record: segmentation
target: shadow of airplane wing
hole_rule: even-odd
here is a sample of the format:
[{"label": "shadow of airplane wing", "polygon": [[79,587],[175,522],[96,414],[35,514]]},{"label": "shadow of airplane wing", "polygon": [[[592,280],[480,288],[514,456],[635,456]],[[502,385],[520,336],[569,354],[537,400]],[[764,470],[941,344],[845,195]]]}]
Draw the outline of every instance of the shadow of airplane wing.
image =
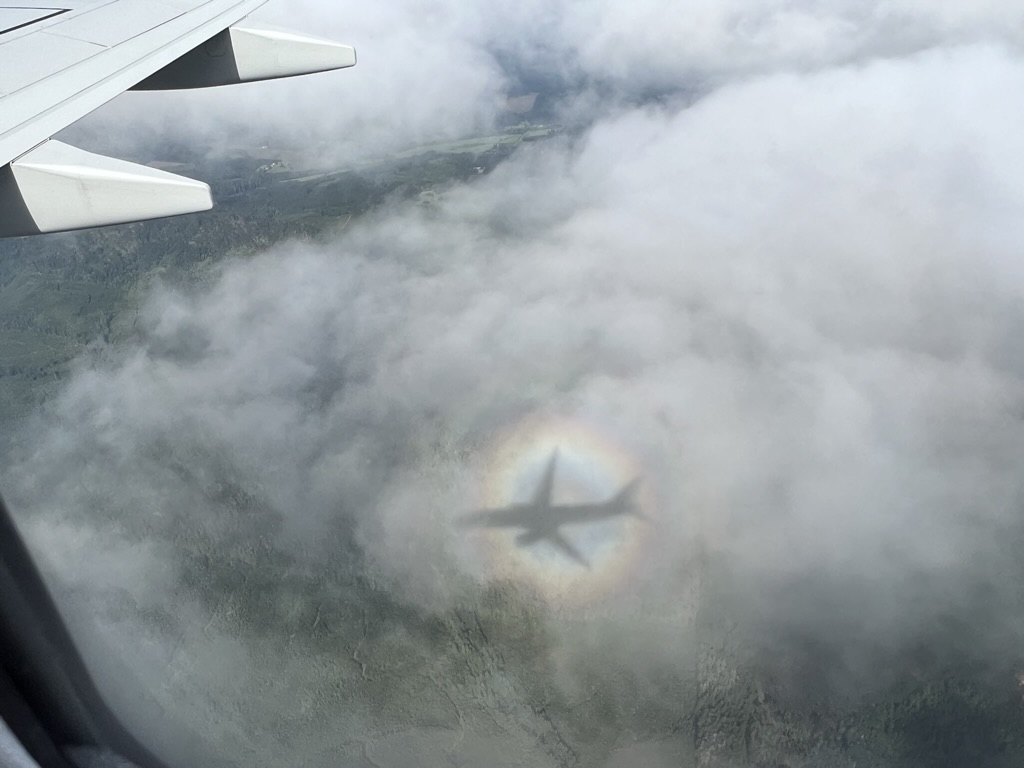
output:
[{"label": "shadow of airplane wing", "polygon": [[558,449],[556,448],[552,453],[540,482],[534,496],[532,504],[535,509],[545,509],[551,507],[552,497],[552,493],[558,457]]},{"label": "shadow of airplane wing", "polygon": [[591,568],[589,561],[583,555],[560,531],[555,530],[545,536],[546,539],[554,544],[567,555],[577,563],[589,569]]}]

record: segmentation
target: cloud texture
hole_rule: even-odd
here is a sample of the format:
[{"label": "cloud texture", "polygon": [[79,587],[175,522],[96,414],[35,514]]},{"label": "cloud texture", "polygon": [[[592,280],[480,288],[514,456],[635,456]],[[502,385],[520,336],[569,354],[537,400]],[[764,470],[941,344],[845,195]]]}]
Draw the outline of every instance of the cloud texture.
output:
[{"label": "cloud texture", "polygon": [[[360,47],[360,66],[337,79],[278,84],[237,97],[240,115],[278,132],[304,126],[309,142],[339,141],[354,154],[485,128],[509,93],[540,74],[567,84],[562,109],[589,125],[577,138],[524,148],[490,175],[445,192],[436,206],[390,205],[320,243],[284,243],[255,258],[225,263],[206,289],[155,291],[140,318],[137,342],[86,358],[4,475],[13,506],[36,510],[28,532],[58,555],[49,567],[82,588],[106,589],[129,569],[132,599],[144,606],[186,577],[170,543],[185,534],[223,541],[236,526],[266,525],[275,546],[312,570],[331,561],[339,519],[358,544],[365,573],[406,602],[439,612],[461,604],[486,580],[475,554],[448,524],[472,502],[481,449],[496,431],[538,413],[602,424],[643,460],[660,501],[649,567],[628,593],[600,608],[608,634],[628,638],[639,625],[637,604],[668,612],[691,587],[694,551],[703,551],[730,606],[785,670],[811,662],[793,648],[832,648],[823,676],[872,687],[877,666],[927,645],[931,659],[963,658],[1000,669],[1020,663],[1022,453],[1024,449],[1023,261],[1024,62],[1019,49],[1021,11],[1010,3],[818,2],[640,4],[611,1],[554,9],[543,3],[465,9],[446,2],[404,2],[339,11],[316,2],[276,3],[264,17],[346,38]],[[118,543],[116,577],[91,564],[98,535]],[[229,514],[239,493],[258,500],[259,521],[238,521]],[[643,647],[643,664],[682,663],[679,648]],[[214,95],[188,96],[189,109],[207,115]],[[127,99],[96,119],[122,118],[134,109]],[[185,132],[222,125],[203,119]]]}]

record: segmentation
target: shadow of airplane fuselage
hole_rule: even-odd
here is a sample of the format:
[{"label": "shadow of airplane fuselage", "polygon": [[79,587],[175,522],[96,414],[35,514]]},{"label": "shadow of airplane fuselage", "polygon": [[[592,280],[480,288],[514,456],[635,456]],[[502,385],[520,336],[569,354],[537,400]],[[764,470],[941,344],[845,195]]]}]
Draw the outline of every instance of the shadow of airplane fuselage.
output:
[{"label": "shadow of airplane fuselage", "polygon": [[517,545],[524,547],[543,540],[549,541],[576,562],[588,568],[590,564],[586,558],[570,540],[565,537],[559,527],[566,525],[593,523],[624,515],[642,517],[633,500],[633,496],[639,483],[639,478],[634,479],[606,502],[577,504],[552,504],[551,498],[558,455],[557,449],[551,456],[534,497],[530,502],[518,503],[502,508],[471,513],[459,519],[458,524],[465,528],[517,528],[522,529],[516,538]]}]

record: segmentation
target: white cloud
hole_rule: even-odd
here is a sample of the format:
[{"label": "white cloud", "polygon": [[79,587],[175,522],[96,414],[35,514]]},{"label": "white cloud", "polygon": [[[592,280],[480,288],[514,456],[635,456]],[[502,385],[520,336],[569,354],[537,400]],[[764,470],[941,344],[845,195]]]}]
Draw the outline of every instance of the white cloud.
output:
[{"label": "white cloud", "polygon": [[[187,524],[214,537],[229,527],[218,495],[245,488],[280,529],[288,551],[329,564],[332,521],[351,520],[371,574],[407,599],[434,607],[459,602],[477,578],[473,556],[445,522],[468,503],[480,445],[514,417],[541,412],[604,423],[644,460],[664,504],[648,577],[630,594],[642,605],[665,605],[695,537],[703,536],[755,621],[837,643],[860,672],[879,648],[897,648],[951,614],[977,620],[979,653],[1018,635],[1017,549],[1022,481],[1014,461],[1024,447],[1022,208],[1024,61],[1017,50],[1018,9],[1009,4],[833,3],[710,4],[600,3],[556,12],[533,3],[458,14],[449,4],[423,2],[338,12],[316,3],[298,4],[296,16],[371,51],[335,87],[351,95],[352,110],[297,106],[310,142],[341,135],[367,153],[436,133],[465,131],[486,121],[506,84],[488,52],[496,42],[613,87],[584,137],[525,148],[490,175],[449,191],[429,210],[395,203],[321,243],[284,243],[253,259],[225,264],[210,288],[187,294],[159,290],[146,305],[138,343],[82,366],[40,430],[34,452],[9,469],[4,484],[16,504],[52,510],[99,504],[108,509],[188,509]],[[240,115],[289,110],[329,81],[262,91],[267,105],[241,104]],[[622,106],[649,89],[711,85],[693,106]],[[183,521],[158,518],[147,524],[162,534]],[[929,642],[959,647],[962,637],[932,635]],[[83,498],[76,477],[84,472],[92,492]]]},{"label": "white cloud", "polygon": [[[181,440],[215,443],[293,525],[332,514],[340,497],[359,498],[361,518],[391,516],[380,482],[412,482],[392,468],[425,461],[418,439],[441,425],[470,446],[510,414],[539,406],[611,421],[649,455],[677,441],[685,459],[671,480],[683,494],[692,477],[704,478],[739,527],[718,545],[754,571],[832,567],[864,571],[949,568],[961,547],[996,543],[966,539],[961,513],[1000,527],[1010,521],[1019,483],[1003,456],[1021,441],[1019,361],[1011,351],[1024,282],[1015,255],[1024,234],[1017,219],[1024,188],[1014,169],[1023,109],[1003,97],[1024,87],[1024,64],[1000,48],[972,47],[802,76],[783,74],[726,88],[682,112],[637,110],[603,121],[569,155],[558,145],[526,152],[487,178],[452,192],[431,212],[399,206],[327,245],[284,245],[254,260],[227,265],[214,288],[193,298],[162,292],[146,310],[146,342],[109,365],[78,376],[62,400],[58,466],[82,448],[64,437],[69,423],[116,451],[134,472],[149,466],[145,445]],[[411,584],[433,578],[437,563],[400,561]],[[650,417],[655,411],[686,427],[678,433]],[[886,560],[892,546],[903,552],[897,564]],[[383,550],[382,567],[400,559]]]}]

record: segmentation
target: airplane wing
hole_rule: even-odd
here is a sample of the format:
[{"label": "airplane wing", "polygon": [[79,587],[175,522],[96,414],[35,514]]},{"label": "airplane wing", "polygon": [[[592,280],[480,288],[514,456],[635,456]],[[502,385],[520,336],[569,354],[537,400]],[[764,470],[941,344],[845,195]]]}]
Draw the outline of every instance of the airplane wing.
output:
[{"label": "airplane wing", "polygon": [[555,545],[571,558],[578,563],[589,569],[591,567],[589,562],[583,555],[559,530],[555,530],[544,537]]},{"label": "airplane wing", "polygon": [[206,87],[286,77],[353,66],[356,54],[352,47],[247,21],[245,17],[267,0],[0,0],[0,237],[69,230],[207,210],[213,206],[208,185],[143,166],[92,154],[49,139],[52,135],[128,89],[156,90]]},{"label": "airplane wing", "polygon": [[536,492],[532,502],[533,508],[547,508],[551,506],[551,502],[553,486],[558,455],[557,448],[552,454]]}]

